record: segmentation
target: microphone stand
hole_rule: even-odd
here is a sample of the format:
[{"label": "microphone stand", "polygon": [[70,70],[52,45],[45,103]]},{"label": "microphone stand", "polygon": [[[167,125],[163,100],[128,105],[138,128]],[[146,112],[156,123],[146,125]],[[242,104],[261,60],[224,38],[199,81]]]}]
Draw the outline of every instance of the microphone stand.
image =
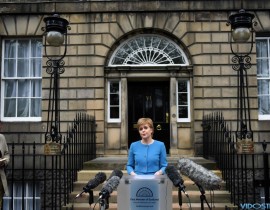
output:
[{"label": "microphone stand", "polygon": [[99,199],[100,209],[100,210],[104,210],[109,208],[109,197],[104,198],[106,199],[103,198]]},{"label": "microphone stand", "polygon": [[178,191],[178,198],[180,209],[181,210],[182,208],[182,203],[183,205],[182,198],[182,192],[185,194],[188,200],[189,205],[189,209],[191,210],[191,204],[189,196],[185,191],[185,187],[182,183],[180,186],[179,184]]},{"label": "microphone stand", "polygon": [[92,206],[90,205],[94,203],[94,198],[92,189],[91,191],[90,189],[88,193],[89,193],[89,205]]},{"label": "microphone stand", "polygon": [[180,191],[182,191],[180,186],[179,188],[178,186],[178,198],[180,209],[182,209],[182,192]]},{"label": "microphone stand", "polygon": [[197,183],[195,183],[198,187],[200,192],[201,192],[200,198],[201,204],[201,210],[205,209],[204,208],[204,200],[210,210],[212,210],[212,209],[209,204],[207,200],[205,195],[205,191],[202,186]]},{"label": "microphone stand", "polygon": [[99,204],[100,202],[100,210],[105,210],[106,208],[105,199],[100,199]]}]

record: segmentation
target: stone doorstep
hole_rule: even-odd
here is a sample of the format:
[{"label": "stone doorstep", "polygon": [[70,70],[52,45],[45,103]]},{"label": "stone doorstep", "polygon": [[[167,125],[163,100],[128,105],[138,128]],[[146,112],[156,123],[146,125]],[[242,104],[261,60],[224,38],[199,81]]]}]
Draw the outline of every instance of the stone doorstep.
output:
[{"label": "stone doorstep", "polygon": [[[87,182],[91,179],[95,177],[95,175],[99,172],[103,172],[105,173],[107,178],[109,177],[112,172],[112,170],[82,170],[78,172],[77,177],[78,181],[82,181]],[[222,177],[221,171],[217,170],[210,170],[217,175],[217,176]],[[185,180],[189,180],[189,178],[185,176],[181,176],[185,182]],[[123,175],[127,175],[127,171],[126,170],[122,170],[123,174]]]},{"label": "stone doorstep", "polygon": [[[196,190],[197,192],[198,188],[194,183],[193,181],[187,179],[185,180],[184,178],[184,184],[186,188],[185,189],[187,192]],[[85,181],[76,181],[73,186],[73,191],[78,192],[78,193],[82,191],[84,186],[88,183]],[[224,180],[221,184],[221,189],[219,190],[224,191],[227,189],[225,189],[226,185],[225,187],[225,183]],[[103,185],[104,184],[101,184],[95,188],[96,191],[100,191],[102,189]],[[178,188],[173,186],[173,190],[178,190]],[[217,191],[219,191],[218,189]]]},{"label": "stone doorstep", "polygon": [[[98,157],[95,159],[88,161],[83,164],[83,169],[86,170],[112,170],[118,168],[116,169],[124,170],[127,162],[127,157],[119,156],[112,156],[108,157]],[[189,157],[189,159],[202,166],[210,170],[216,170],[217,168],[216,163],[213,161],[205,159],[201,157]],[[178,160],[182,157],[167,157],[168,164],[177,166],[178,162]]]}]

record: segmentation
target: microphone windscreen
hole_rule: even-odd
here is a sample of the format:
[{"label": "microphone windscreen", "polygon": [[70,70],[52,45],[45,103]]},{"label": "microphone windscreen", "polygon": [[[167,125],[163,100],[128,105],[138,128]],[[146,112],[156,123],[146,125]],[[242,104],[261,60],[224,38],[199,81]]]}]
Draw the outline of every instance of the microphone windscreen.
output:
[{"label": "microphone windscreen", "polygon": [[184,175],[188,176],[192,181],[201,186],[205,189],[208,190],[215,190],[220,189],[220,185],[222,181],[222,179],[215,174],[213,172],[206,169],[200,165],[197,164],[189,159],[183,158],[181,158],[178,162],[178,166],[181,173]]},{"label": "microphone windscreen", "polygon": [[106,174],[104,172],[100,172],[95,176],[100,183],[103,183],[106,179]]},{"label": "microphone windscreen", "polygon": [[114,169],[111,174],[109,178],[108,177],[108,181],[111,177],[116,176],[120,178],[121,179],[123,175],[123,172],[122,171],[118,169]]},{"label": "microphone windscreen", "polygon": [[179,174],[179,173],[176,168],[175,166],[171,165],[170,165],[166,167],[165,171],[167,175],[172,182],[175,187],[177,187],[181,184],[183,184],[183,181]]},{"label": "microphone windscreen", "polygon": [[114,176],[110,178],[105,184],[103,188],[105,191],[109,192],[109,194],[113,192],[113,190],[115,190],[118,186],[120,182],[120,178],[118,176]]},{"label": "microphone windscreen", "polygon": [[90,180],[87,184],[83,189],[85,189],[83,190],[87,192],[92,189],[93,189],[99,185],[99,184],[103,183],[106,179],[106,174],[102,172],[100,172],[96,174],[94,178],[95,179]]},{"label": "microphone windscreen", "polygon": [[99,194],[101,199],[103,199],[110,196],[110,195],[113,191],[113,190],[117,189],[117,185],[118,186],[120,182],[120,178],[117,176],[112,176],[104,185]]}]

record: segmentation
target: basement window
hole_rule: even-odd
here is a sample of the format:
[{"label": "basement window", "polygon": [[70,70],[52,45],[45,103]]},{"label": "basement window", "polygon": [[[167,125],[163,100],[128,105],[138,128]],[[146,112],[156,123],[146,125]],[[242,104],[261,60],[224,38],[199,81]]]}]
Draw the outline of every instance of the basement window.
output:
[{"label": "basement window", "polygon": [[12,187],[9,188],[9,192],[13,194],[13,197],[4,197],[3,200],[3,209],[8,210],[13,210],[22,209],[22,206],[24,206],[24,209],[30,210],[41,209],[41,199],[40,195],[41,195],[39,183],[26,182],[26,183],[19,182],[15,182]]}]

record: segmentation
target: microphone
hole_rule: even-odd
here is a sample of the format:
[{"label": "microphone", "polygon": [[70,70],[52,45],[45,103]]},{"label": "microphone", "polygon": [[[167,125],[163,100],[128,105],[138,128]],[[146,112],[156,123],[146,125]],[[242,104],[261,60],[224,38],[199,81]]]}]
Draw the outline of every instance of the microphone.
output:
[{"label": "microphone", "polygon": [[113,190],[117,189],[118,186],[120,182],[120,177],[116,176],[112,176],[104,185],[99,194],[99,199],[107,199],[113,191]]},{"label": "microphone", "polygon": [[179,187],[186,195],[185,189],[185,186],[183,184],[184,182],[182,178],[178,172],[175,166],[171,165],[170,165],[166,167],[165,171],[167,175],[172,182],[175,187]]},{"label": "microphone", "polygon": [[89,193],[91,189],[93,189],[99,185],[99,184],[103,183],[106,179],[106,174],[102,172],[100,172],[96,174],[94,178],[95,179],[90,180],[86,185],[87,186],[83,187],[83,191],[76,196],[76,198],[80,197],[82,193],[86,192]]},{"label": "microphone", "polygon": [[166,173],[169,178],[172,182],[175,187],[178,187],[178,194],[179,206],[182,206],[182,196],[181,191],[185,193],[184,194],[188,197],[189,197],[185,190],[184,182],[182,178],[178,172],[175,166],[171,165],[168,165],[165,170]]},{"label": "microphone", "polygon": [[123,172],[122,171],[118,169],[114,169],[111,174],[109,178],[108,177],[107,181],[114,176],[116,176],[120,178],[121,179],[123,175]]},{"label": "microphone", "polygon": [[179,158],[178,165],[179,169],[182,174],[188,176],[195,184],[199,185],[205,189],[208,190],[215,190],[220,189],[220,185],[222,181],[222,179],[212,172],[190,160],[185,158],[181,158],[180,160]]}]

